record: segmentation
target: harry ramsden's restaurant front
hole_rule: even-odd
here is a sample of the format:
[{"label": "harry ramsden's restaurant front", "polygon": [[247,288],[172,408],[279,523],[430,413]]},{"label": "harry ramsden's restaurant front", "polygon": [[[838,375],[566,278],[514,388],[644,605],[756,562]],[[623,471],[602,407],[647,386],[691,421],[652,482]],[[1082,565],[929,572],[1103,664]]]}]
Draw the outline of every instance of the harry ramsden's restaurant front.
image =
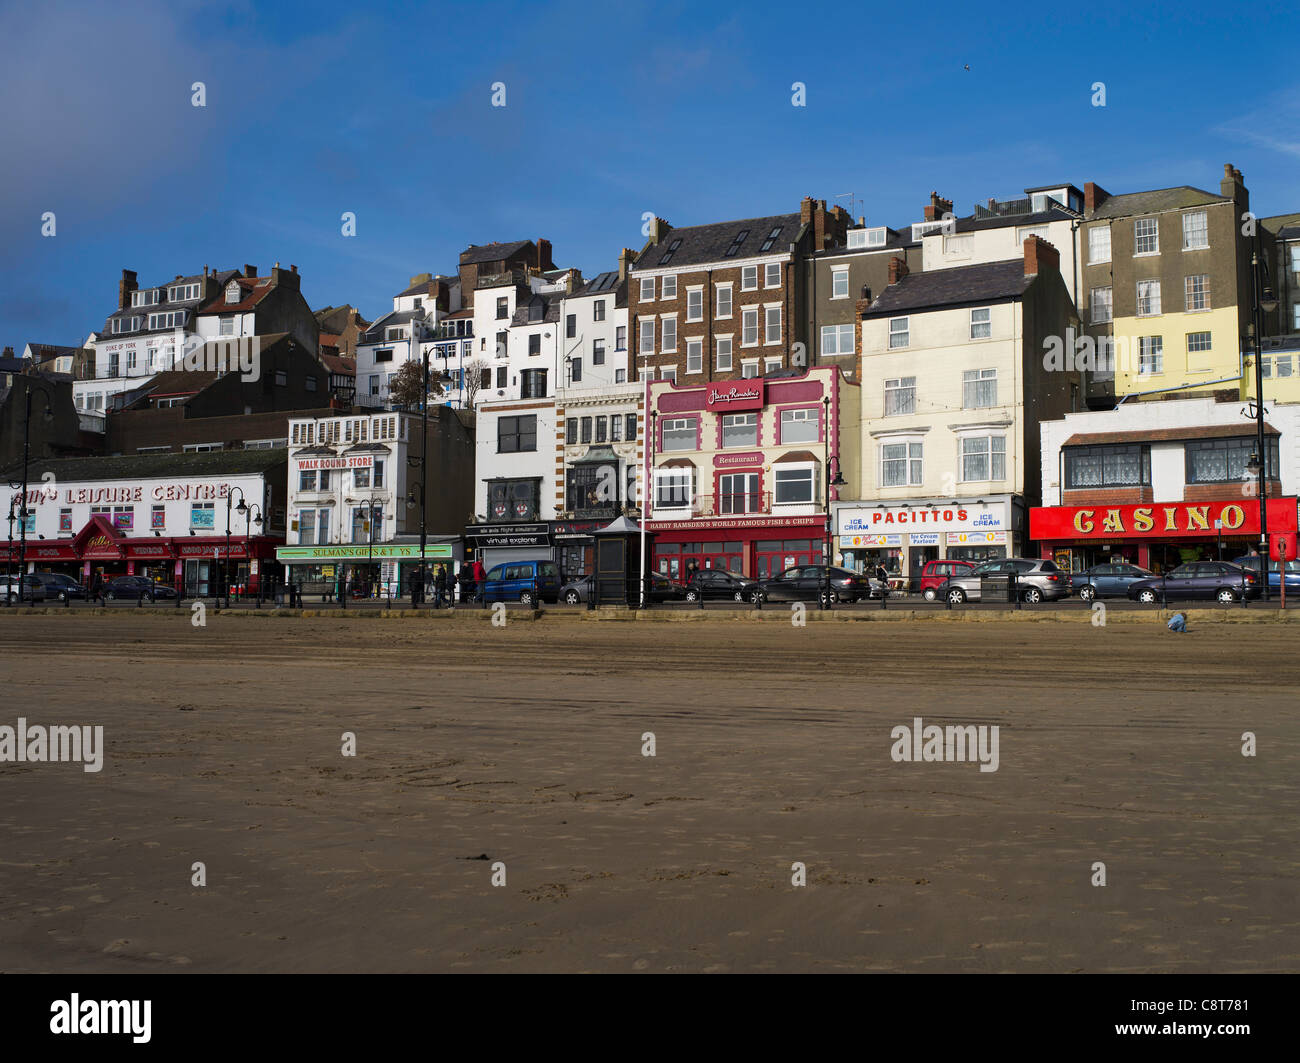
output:
[{"label": "harry ramsden's restaurant front", "polygon": [[[1228,501],[1160,503],[1112,506],[1098,505],[1030,508],[1029,537],[1040,546],[1039,556],[1055,561],[1065,571],[1079,571],[1100,563],[1124,561],[1160,573],[1192,560],[1231,560],[1258,548],[1260,531],[1258,498],[1245,497]],[[1267,499],[1267,529],[1271,539],[1283,533],[1295,537],[1297,530],[1297,500],[1294,496]]]}]

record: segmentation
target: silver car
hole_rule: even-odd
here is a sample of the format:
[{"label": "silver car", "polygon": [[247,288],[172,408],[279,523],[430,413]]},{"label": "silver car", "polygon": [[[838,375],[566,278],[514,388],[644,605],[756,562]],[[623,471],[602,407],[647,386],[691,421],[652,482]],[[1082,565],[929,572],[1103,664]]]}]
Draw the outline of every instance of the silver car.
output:
[{"label": "silver car", "polygon": [[45,584],[38,579],[36,575],[28,574],[22,577],[21,588],[17,574],[5,575],[0,573],[0,599],[6,599],[12,604],[16,604],[20,599],[25,602],[36,601],[45,601],[47,596]]},{"label": "silver car", "polygon": [[1052,560],[1040,559],[1008,558],[986,561],[967,573],[952,577],[940,587],[938,597],[954,604],[960,604],[968,600],[980,601],[982,578],[993,577],[1000,586],[1014,573],[1020,599],[1031,604],[1068,597],[1070,585],[1069,578]]}]

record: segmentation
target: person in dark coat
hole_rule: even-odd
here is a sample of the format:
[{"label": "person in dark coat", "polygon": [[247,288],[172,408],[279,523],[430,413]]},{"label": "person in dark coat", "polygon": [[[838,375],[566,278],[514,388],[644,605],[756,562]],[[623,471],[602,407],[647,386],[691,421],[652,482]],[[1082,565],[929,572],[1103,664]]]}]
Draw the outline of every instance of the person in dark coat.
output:
[{"label": "person in dark coat", "polygon": [[445,565],[440,565],[437,570],[435,581],[436,598],[435,603],[435,608],[441,608],[445,602],[450,603],[448,599],[449,585],[448,571]]}]

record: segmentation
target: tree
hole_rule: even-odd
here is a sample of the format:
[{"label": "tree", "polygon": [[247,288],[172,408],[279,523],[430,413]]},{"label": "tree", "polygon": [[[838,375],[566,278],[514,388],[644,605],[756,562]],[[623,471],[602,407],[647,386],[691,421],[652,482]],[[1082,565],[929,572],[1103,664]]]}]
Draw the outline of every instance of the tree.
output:
[{"label": "tree", "polygon": [[[419,360],[409,360],[402,365],[389,381],[389,396],[392,403],[410,409],[419,409],[422,403],[423,379],[423,366]],[[435,399],[442,395],[443,389],[435,374],[430,372],[428,398]]]},{"label": "tree", "polygon": [[490,377],[491,369],[489,361],[477,356],[464,366],[464,408],[471,409],[475,406],[477,397],[482,388],[490,386]]}]

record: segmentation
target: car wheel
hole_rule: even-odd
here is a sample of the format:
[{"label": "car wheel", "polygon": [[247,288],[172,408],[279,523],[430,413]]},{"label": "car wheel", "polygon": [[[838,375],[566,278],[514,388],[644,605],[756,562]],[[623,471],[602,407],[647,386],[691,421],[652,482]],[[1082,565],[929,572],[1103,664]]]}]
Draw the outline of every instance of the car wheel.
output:
[{"label": "car wheel", "polygon": [[569,590],[564,597],[565,602],[570,605],[575,605],[580,603],[581,597],[576,590]]},{"label": "car wheel", "polygon": [[1085,585],[1079,589],[1079,597],[1083,600],[1089,602],[1093,601],[1096,596],[1096,592],[1094,587],[1090,585]]},{"label": "car wheel", "polygon": [[937,596],[937,590],[933,587],[929,587],[924,590],[922,596],[925,601],[932,602],[936,600]]},{"label": "car wheel", "polygon": [[109,591],[106,595],[106,599],[110,601],[115,601],[117,597],[117,593],[114,591]]},{"label": "car wheel", "polygon": [[1220,589],[1217,594],[1217,600],[1221,603],[1228,604],[1237,600],[1237,594],[1232,589],[1224,587]]},{"label": "car wheel", "polygon": [[525,590],[520,595],[520,603],[531,608],[535,606],[536,602],[536,598],[534,592]]},{"label": "car wheel", "polygon": [[1153,604],[1157,602],[1158,598],[1156,593],[1153,589],[1147,588],[1138,592],[1137,601],[1148,604]]},{"label": "car wheel", "polygon": [[744,602],[744,592],[739,590],[734,593],[734,600],[738,602]]},{"label": "car wheel", "polygon": [[686,591],[685,596],[686,600],[693,603],[698,601],[699,597],[699,593],[694,589],[690,589]]},{"label": "car wheel", "polygon": [[950,588],[947,593],[947,601],[953,604],[963,604],[966,600],[966,596],[964,592],[961,588]]},{"label": "car wheel", "polygon": [[750,595],[750,603],[757,604],[764,602],[764,596],[761,590],[753,590]]},{"label": "car wheel", "polygon": [[8,593],[8,603],[12,604],[16,603],[18,599],[16,594],[13,592]]},{"label": "car wheel", "polygon": [[1037,604],[1041,602],[1042,598],[1042,592],[1036,587],[1031,586],[1023,592],[1022,597],[1025,602],[1031,604]]}]

